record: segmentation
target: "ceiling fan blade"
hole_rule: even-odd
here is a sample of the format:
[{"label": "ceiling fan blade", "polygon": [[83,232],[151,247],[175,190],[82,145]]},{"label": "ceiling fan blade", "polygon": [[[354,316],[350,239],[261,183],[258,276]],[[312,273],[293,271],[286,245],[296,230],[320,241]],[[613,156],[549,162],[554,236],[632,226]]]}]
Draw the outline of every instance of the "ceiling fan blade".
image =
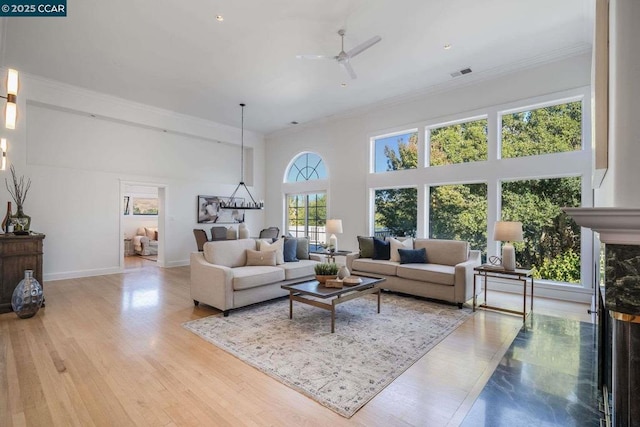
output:
[{"label": "ceiling fan blade", "polygon": [[339,61],[339,63],[346,71],[352,79],[357,79],[357,76],[355,72],[351,66],[349,62],[345,61]]},{"label": "ceiling fan blade", "polygon": [[381,37],[379,36],[375,36],[370,39],[364,42],[347,52],[347,56],[350,58],[354,57],[375,44],[381,41]]},{"label": "ceiling fan blade", "polygon": [[335,56],[322,55],[312,54],[301,54],[296,56],[297,59],[310,59],[314,60],[319,59],[330,59],[332,60],[336,58]]}]

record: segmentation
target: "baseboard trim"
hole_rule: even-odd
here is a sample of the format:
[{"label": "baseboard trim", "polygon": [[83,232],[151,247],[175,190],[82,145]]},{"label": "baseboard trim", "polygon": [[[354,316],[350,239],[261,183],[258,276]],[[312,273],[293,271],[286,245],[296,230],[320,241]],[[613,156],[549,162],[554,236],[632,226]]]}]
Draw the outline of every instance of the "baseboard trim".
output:
[{"label": "baseboard trim", "polygon": [[64,272],[56,273],[44,274],[43,279],[45,281],[54,281],[59,280],[79,278],[96,276],[114,274],[122,273],[123,269],[119,267],[111,267],[107,268],[88,270],[84,270]]}]

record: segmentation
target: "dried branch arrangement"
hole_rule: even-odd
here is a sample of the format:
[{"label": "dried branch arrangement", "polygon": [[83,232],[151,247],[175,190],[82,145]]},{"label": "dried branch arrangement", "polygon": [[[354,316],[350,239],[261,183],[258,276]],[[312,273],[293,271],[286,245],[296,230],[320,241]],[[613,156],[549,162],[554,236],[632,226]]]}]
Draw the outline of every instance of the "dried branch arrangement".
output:
[{"label": "dried branch arrangement", "polygon": [[25,182],[24,176],[22,176],[18,179],[16,175],[15,169],[12,164],[10,168],[13,184],[13,190],[9,185],[7,180],[5,177],[5,184],[8,191],[12,197],[16,204],[19,209],[21,209],[26,198],[26,196],[31,185],[31,180],[29,177]]}]

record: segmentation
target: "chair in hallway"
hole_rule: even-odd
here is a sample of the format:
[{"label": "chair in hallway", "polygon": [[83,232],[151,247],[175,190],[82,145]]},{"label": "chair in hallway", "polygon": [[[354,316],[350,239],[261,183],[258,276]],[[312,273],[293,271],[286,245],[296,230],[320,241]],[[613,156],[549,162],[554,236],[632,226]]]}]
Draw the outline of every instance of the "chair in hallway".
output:
[{"label": "chair in hallway", "polygon": [[226,240],[227,238],[227,228],[223,226],[214,226],[212,227],[211,228],[211,236],[212,236],[211,240],[213,241],[222,240]]},{"label": "chair in hallway", "polygon": [[260,231],[259,238],[268,238],[277,239],[279,236],[279,228],[277,227],[270,227]]},{"label": "chair in hallway", "polygon": [[203,247],[205,243],[209,241],[205,230],[199,229],[193,229],[193,232],[196,240],[198,251],[203,251]]}]

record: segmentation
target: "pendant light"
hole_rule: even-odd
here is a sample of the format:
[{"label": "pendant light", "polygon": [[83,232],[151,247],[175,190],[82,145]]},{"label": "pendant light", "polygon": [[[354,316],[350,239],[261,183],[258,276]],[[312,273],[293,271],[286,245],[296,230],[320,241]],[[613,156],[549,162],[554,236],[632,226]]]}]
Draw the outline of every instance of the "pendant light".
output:
[{"label": "pendant light", "polygon": [[[241,103],[241,126],[241,180],[231,195],[228,202],[221,202],[219,206],[224,209],[240,209],[244,210],[251,209],[264,209],[264,204],[262,201],[258,202],[254,199],[244,181],[244,110],[245,104]],[[243,187],[251,200],[238,200],[236,197],[238,190]]]}]

